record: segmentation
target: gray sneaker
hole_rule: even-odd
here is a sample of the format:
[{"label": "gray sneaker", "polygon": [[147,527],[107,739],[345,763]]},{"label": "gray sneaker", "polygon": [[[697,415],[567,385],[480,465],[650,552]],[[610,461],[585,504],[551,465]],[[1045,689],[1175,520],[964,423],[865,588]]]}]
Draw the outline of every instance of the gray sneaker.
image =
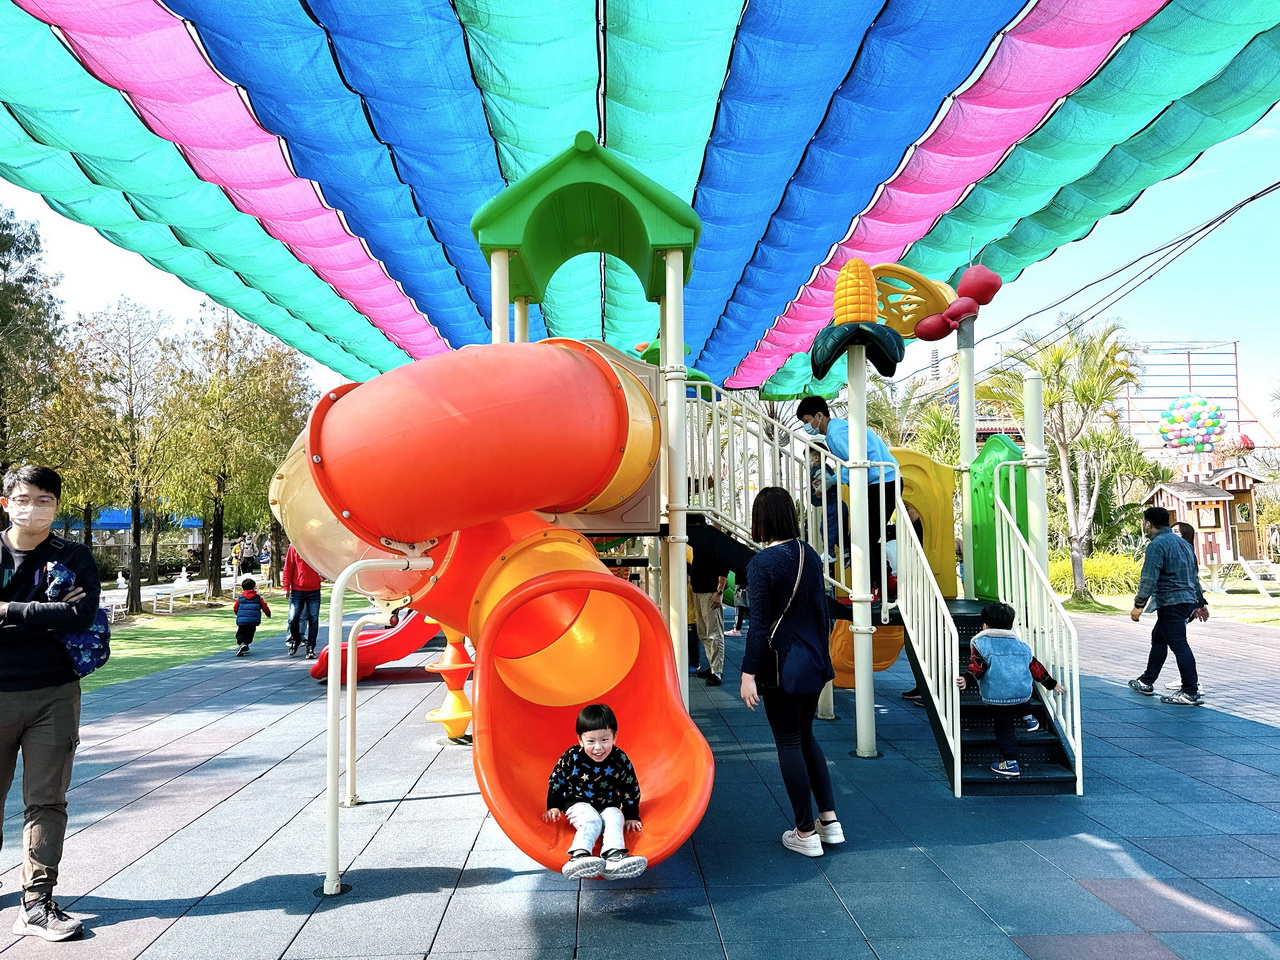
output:
[{"label": "gray sneaker", "polygon": [[1165,704],[1175,705],[1198,706],[1203,705],[1203,698],[1197,693],[1189,693],[1185,691],[1180,691],[1174,694],[1160,697],[1160,701]]},{"label": "gray sneaker", "polygon": [[36,935],[48,941],[64,941],[80,935],[83,928],[81,922],[62,911],[50,895],[46,894],[29,905],[25,901],[19,905],[18,915],[12,929],[15,935]]},{"label": "gray sneaker", "polygon": [[1155,693],[1153,685],[1142,682],[1139,678],[1128,681],[1128,686],[1132,689],[1146,696],[1151,696]]}]

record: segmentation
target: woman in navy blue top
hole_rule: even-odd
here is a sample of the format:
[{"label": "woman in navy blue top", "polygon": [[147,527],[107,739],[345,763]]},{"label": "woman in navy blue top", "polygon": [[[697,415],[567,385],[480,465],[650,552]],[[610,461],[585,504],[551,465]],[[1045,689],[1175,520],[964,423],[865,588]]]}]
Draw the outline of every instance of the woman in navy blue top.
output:
[{"label": "woman in navy blue top", "polygon": [[[766,487],[758,493],[752,508],[752,538],[764,547],[748,565],[749,602],[752,612],[742,665],[740,696],[751,710],[762,700],[775,741],[781,772],[794,811],[795,827],[781,835],[786,848],[810,857],[823,856],[823,845],[843,842],[843,833],[836,814],[830,776],[822,749],[811,733],[819,695],[833,675],[821,558],[800,538],[795,505],[788,491],[778,487]],[[757,675],[766,659],[770,635],[781,660],[777,685],[758,688]],[[815,798],[819,813],[816,821],[812,807]]]}]

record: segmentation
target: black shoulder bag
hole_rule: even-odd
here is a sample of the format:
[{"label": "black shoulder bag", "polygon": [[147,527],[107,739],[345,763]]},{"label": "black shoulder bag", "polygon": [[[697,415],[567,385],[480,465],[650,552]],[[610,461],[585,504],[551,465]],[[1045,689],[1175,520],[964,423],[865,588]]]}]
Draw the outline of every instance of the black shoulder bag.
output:
[{"label": "black shoulder bag", "polygon": [[762,654],[760,664],[756,674],[757,687],[761,689],[777,689],[780,681],[781,667],[781,656],[773,641],[779,626],[789,611],[796,597],[804,566],[803,544],[797,541],[799,549],[799,560],[796,578],[791,596],[783,612],[774,623],[766,642],[766,649]]}]

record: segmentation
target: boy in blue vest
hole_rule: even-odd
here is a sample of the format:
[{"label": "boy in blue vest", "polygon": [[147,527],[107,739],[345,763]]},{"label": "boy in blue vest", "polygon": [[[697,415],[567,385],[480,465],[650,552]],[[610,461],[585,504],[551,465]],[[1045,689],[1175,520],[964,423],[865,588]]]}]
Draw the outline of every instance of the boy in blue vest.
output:
[{"label": "boy in blue vest", "polygon": [[256,592],[256,582],[251,578],[245,578],[242,583],[242,592],[237,598],[233,607],[236,617],[237,630],[236,639],[238,646],[237,657],[247,656],[257,627],[261,622],[263,615],[271,618],[271,612],[264,598]]},{"label": "boy in blue vest", "polygon": [[962,691],[972,683],[978,683],[982,701],[992,708],[994,734],[1003,760],[992,763],[990,769],[999,775],[1013,778],[1021,775],[1015,722],[1028,714],[1033,691],[1033,681],[1039,682],[1050,692],[1061,695],[1060,685],[1034,656],[1028,644],[1012,629],[1016,614],[1011,605],[995,602],[986,605],[982,610],[983,629],[971,639],[971,658],[966,672],[957,678],[957,685]]}]

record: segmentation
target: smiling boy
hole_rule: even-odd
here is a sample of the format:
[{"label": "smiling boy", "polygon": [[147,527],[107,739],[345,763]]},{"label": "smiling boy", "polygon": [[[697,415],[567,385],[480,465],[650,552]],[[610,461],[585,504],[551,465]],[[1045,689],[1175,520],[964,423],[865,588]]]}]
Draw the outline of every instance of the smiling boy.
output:
[{"label": "smiling boy", "polygon": [[[568,862],[562,867],[561,873],[569,879],[587,879],[603,875],[607,880],[639,876],[647,867],[647,858],[629,855],[625,847],[624,831],[639,831],[643,828],[639,815],[640,789],[633,766],[624,752],[615,746],[618,724],[614,711],[606,704],[592,704],[581,709],[576,722],[578,742],[561,756],[549,777],[546,822],[556,822],[563,816],[576,830],[570,846]],[[602,855],[593,857],[592,850],[603,831]]]}]

